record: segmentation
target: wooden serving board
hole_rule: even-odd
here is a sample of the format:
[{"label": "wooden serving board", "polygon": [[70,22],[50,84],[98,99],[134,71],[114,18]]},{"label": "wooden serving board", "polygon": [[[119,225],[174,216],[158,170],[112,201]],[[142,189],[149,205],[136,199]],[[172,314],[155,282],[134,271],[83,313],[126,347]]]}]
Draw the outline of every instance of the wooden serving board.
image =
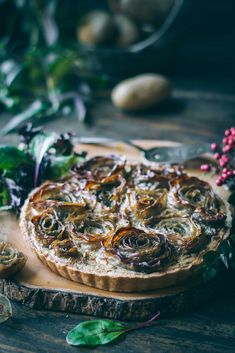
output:
[{"label": "wooden serving board", "polygon": [[[0,216],[0,237],[10,242],[29,257],[25,268],[13,278],[0,281],[0,291],[12,299],[37,309],[59,310],[69,312],[74,312],[117,319],[145,319],[160,309],[162,315],[169,314],[171,315],[191,309],[196,306],[200,305],[211,298],[221,291],[225,277],[223,274],[208,282],[191,282],[184,285],[149,292],[139,293],[117,293],[105,291],[83,285],[63,278],[50,271],[37,257],[30,248],[29,244],[24,241],[19,228],[18,222],[13,214],[3,212]],[[90,156],[104,154],[117,153],[125,155],[131,161],[141,161],[142,157],[138,151],[132,147],[120,143],[110,147],[91,146],[77,145],[78,150],[87,150]],[[215,184],[215,179],[202,174],[199,170],[199,166],[203,159],[197,159],[187,163],[186,168],[188,173],[197,176],[211,183],[223,198],[227,199],[230,194],[221,188],[217,188]],[[173,142],[163,141],[146,141],[137,141],[140,145],[146,148],[156,146],[173,145]]]}]

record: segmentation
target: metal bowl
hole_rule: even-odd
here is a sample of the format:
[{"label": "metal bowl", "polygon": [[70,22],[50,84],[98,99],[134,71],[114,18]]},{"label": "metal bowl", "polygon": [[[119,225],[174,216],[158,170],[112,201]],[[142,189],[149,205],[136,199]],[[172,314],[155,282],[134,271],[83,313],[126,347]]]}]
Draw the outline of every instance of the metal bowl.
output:
[{"label": "metal bowl", "polygon": [[185,32],[191,0],[175,0],[174,4],[171,9],[167,17],[162,25],[159,29],[144,40],[125,48],[104,47],[100,48],[93,46],[88,46],[80,45],[80,48],[86,60],[86,65],[89,71],[105,74],[115,80],[135,75],[139,73],[150,72],[160,72],[167,71],[173,64],[177,52]]}]

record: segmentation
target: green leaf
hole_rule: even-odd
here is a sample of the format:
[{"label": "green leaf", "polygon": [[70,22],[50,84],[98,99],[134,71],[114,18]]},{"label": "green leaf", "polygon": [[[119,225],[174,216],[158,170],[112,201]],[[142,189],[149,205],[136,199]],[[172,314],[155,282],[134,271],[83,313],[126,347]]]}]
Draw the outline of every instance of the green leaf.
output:
[{"label": "green leaf", "polygon": [[124,333],[126,328],[123,324],[114,321],[108,320],[91,320],[79,324],[68,333],[66,339],[67,343],[74,346],[94,346],[106,344],[114,340]]},{"label": "green leaf", "polygon": [[40,133],[33,138],[30,144],[29,149],[30,154],[34,157],[36,163],[35,168],[35,173],[34,184],[36,187],[40,168],[41,161],[46,153],[51,147],[55,142],[57,138],[57,134],[53,133]]},{"label": "green leaf", "polygon": [[25,152],[14,146],[11,146],[4,145],[0,146],[0,169],[4,170],[15,169],[16,169],[23,164],[32,164],[32,162],[29,158],[25,153]]},{"label": "green leaf", "polygon": [[12,131],[18,127],[23,123],[34,117],[39,116],[37,115],[45,110],[45,104],[40,100],[36,100],[24,111],[21,113],[14,116],[6,125],[0,132],[0,135],[5,135]]},{"label": "green leaf", "polygon": [[55,156],[51,161],[48,173],[49,178],[59,178],[66,175],[74,165],[81,163],[84,159],[84,158],[75,154],[72,154],[68,156]]},{"label": "green leaf", "polygon": [[12,317],[12,307],[10,302],[8,298],[5,296],[1,294],[0,295],[0,324],[6,321],[11,317]]}]

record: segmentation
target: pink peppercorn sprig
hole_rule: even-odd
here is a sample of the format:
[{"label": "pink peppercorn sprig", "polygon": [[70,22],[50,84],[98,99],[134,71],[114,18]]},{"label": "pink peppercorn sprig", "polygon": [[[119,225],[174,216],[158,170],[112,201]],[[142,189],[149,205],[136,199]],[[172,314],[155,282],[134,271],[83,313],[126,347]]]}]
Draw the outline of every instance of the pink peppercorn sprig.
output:
[{"label": "pink peppercorn sprig", "polygon": [[211,145],[211,149],[214,153],[214,159],[218,162],[216,167],[209,163],[201,165],[200,169],[205,172],[215,171],[219,175],[215,183],[219,186],[225,185],[231,190],[235,190],[235,127],[231,127],[230,129],[225,130],[224,136],[222,140],[222,144],[212,143]]}]

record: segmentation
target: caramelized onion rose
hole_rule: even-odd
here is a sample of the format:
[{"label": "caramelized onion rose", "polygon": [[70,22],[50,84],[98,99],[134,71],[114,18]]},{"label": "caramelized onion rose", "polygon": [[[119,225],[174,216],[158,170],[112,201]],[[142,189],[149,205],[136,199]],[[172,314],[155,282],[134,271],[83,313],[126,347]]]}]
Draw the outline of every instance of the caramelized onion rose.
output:
[{"label": "caramelized onion rose", "polygon": [[113,209],[117,207],[120,203],[123,192],[126,182],[124,178],[121,176],[116,174],[105,178],[100,182],[96,181],[88,181],[86,184],[85,189],[87,190],[94,195],[95,195],[97,201],[100,206],[101,209]]},{"label": "caramelized onion rose", "polygon": [[91,215],[86,215],[82,217],[80,216],[74,218],[74,219],[70,218],[67,227],[68,232],[69,236],[76,244],[81,242],[86,243],[96,243],[96,245],[101,244],[101,240],[105,237],[109,236],[114,232],[115,228],[114,222],[113,222],[106,217]]},{"label": "caramelized onion rose", "polygon": [[4,241],[0,241],[0,278],[6,278],[12,275],[22,269],[26,262],[27,258],[24,254],[20,252],[10,244]]},{"label": "caramelized onion rose", "polygon": [[68,240],[65,227],[55,209],[47,209],[40,214],[33,217],[32,220],[35,229],[35,233],[38,240],[42,245],[51,249],[54,249],[56,255],[62,257],[73,257],[79,255],[76,247],[71,240]]},{"label": "caramelized onion rose", "polygon": [[106,177],[111,176],[115,174],[120,173],[124,170],[125,163],[125,159],[122,158],[118,156],[114,156],[112,155],[110,156],[99,156],[92,158],[81,165],[79,166],[74,170],[79,178],[85,178],[89,180],[95,180],[99,181]]},{"label": "caramelized onion rose", "polygon": [[142,221],[146,221],[152,218],[158,214],[166,207],[167,199],[167,189],[158,189],[153,191],[152,190],[146,191],[148,190],[135,190],[129,192],[129,198],[130,208],[137,218]]},{"label": "caramelized onion rose", "polygon": [[166,235],[169,240],[174,244],[176,248],[180,249],[184,252],[198,251],[198,247],[200,247],[207,242],[207,237],[203,233],[201,227],[189,218],[184,218],[176,217],[172,218],[164,219],[159,222],[154,226],[153,225],[154,230]]},{"label": "caramelized onion rose", "polygon": [[188,206],[192,208],[205,207],[209,203],[213,203],[215,196],[209,184],[195,177],[190,177],[185,175],[174,179],[170,182],[171,188],[171,194],[173,197],[173,199],[177,206]]},{"label": "caramelized onion rose", "polygon": [[45,183],[40,189],[30,200],[33,204],[34,208],[40,211],[44,210],[46,208],[54,206],[63,206],[67,207],[72,205],[76,208],[80,208],[79,212],[80,211],[84,211],[90,209],[94,209],[96,202],[96,197],[87,191],[80,189],[78,184],[70,183],[72,184],[64,183]]},{"label": "caramelized onion rose", "polygon": [[50,208],[43,211],[39,214],[33,217],[31,221],[33,223],[35,230],[35,234],[37,238],[43,245],[44,246],[49,246],[54,240],[59,239],[57,240],[62,240],[64,237],[65,228],[58,217],[57,213],[54,209]]},{"label": "caramelized onion rose", "polygon": [[110,239],[106,239],[102,242],[107,252],[117,255],[126,268],[137,271],[152,272],[156,271],[172,259],[172,247],[164,235],[155,233],[147,233],[143,230],[132,227],[127,227],[119,229]]}]

